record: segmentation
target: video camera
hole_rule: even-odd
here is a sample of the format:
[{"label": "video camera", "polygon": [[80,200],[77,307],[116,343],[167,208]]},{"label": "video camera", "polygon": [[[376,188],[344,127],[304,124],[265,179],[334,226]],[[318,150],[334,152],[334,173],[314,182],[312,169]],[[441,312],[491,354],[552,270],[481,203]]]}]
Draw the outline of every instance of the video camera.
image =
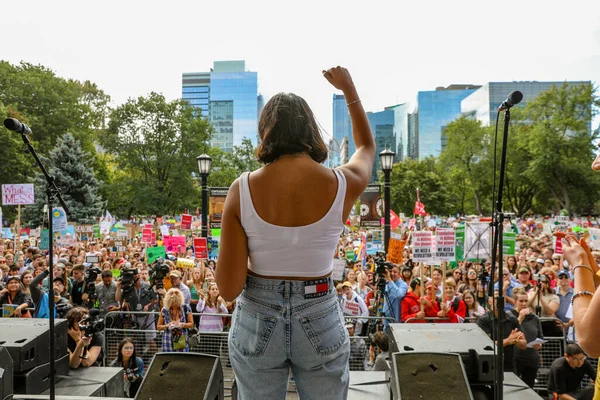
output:
[{"label": "video camera", "polygon": [[164,258],[159,258],[152,264],[149,271],[150,275],[151,285],[156,286],[156,290],[165,288],[164,287],[163,279],[169,274],[170,268],[168,264],[166,264]]},{"label": "video camera", "polygon": [[386,272],[392,269],[396,265],[392,263],[387,261],[386,260],[386,252],[380,251],[376,253],[374,260],[376,267],[375,274],[373,277],[373,284],[377,286],[378,290],[384,290],[386,283],[385,276]]},{"label": "video camera", "polygon": [[78,324],[80,331],[84,332],[84,337],[92,337],[95,333],[103,331],[105,326],[103,320],[100,316],[100,310],[96,309],[89,310],[89,314],[84,317]]},{"label": "video camera", "polygon": [[134,269],[125,269],[121,271],[121,287],[123,291],[123,297],[128,303],[132,303],[132,296],[134,289],[135,275],[139,273],[137,269],[133,268]]},{"label": "video camera", "polygon": [[102,272],[98,267],[90,267],[85,271],[84,282],[84,293],[88,295],[88,301],[91,305],[95,299],[96,293],[95,287],[97,278]]}]

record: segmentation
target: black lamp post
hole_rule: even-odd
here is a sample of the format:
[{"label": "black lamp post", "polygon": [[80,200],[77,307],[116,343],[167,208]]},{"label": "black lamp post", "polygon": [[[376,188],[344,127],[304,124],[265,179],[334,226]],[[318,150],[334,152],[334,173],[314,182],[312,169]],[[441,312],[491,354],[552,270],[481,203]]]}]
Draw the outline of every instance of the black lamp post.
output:
[{"label": "black lamp post", "polygon": [[208,236],[208,191],[207,178],[210,173],[212,158],[206,154],[203,154],[199,156],[198,155],[197,159],[202,188],[202,237],[207,238]]},{"label": "black lamp post", "polygon": [[384,201],[385,205],[384,226],[384,251],[388,251],[389,240],[391,235],[390,208],[391,197],[390,188],[390,174],[392,169],[395,153],[390,150],[386,149],[379,154],[381,168],[384,174]]}]

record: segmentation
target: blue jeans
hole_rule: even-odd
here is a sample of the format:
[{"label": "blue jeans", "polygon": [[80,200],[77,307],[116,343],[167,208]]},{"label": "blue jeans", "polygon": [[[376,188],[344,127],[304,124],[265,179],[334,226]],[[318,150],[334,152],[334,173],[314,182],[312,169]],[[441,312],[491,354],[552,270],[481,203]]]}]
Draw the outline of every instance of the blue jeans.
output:
[{"label": "blue jeans", "polygon": [[240,399],[286,399],[289,373],[291,368],[300,398],[304,400],[320,399],[346,399],[349,385],[349,363],[350,343],[334,285],[329,278],[329,290],[325,296],[311,299],[304,299],[304,281],[282,280],[259,278],[249,275],[244,290],[238,298],[229,335],[229,355],[238,386]]}]

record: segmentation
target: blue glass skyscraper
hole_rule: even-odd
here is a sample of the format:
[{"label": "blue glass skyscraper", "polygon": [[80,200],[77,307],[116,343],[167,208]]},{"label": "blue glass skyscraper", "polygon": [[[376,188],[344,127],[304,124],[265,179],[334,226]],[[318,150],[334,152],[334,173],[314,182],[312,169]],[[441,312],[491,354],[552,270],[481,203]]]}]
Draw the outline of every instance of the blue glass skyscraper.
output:
[{"label": "blue glass skyscraper", "polygon": [[210,144],[228,152],[232,151],[234,146],[239,146],[244,138],[250,139],[253,145],[257,146],[257,133],[258,119],[263,103],[262,97],[258,93],[257,73],[245,70],[245,61],[215,61],[211,71],[202,73],[184,73],[182,83],[183,99],[189,100],[191,104],[202,108],[202,115],[207,117],[215,130]]},{"label": "blue glass skyscraper", "polygon": [[355,151],[355,145],[352,136],[352,130],[350,118],[345,97],[344,95],[333,94],[333,140],[331,146],[332,153],[331,159],[333,164],[329,167],[335,167],[340,165],[340,153],[344,137],[347,137],[347,151],[348,159]]},{"label": "blue glass skyscraper", "polygon": [[395,152],[397,147],[396,140],[396,136],[394,131],[395,117],[395,113],[392,106],[392,108],[386,108],[384,111],[367,113],[367,115],[371,129],[375,139],[376,149],[376,154],[372,172],[372,176],[371,181],[374,182],[378,181],[378,172],[380,169],[380,164],[379,153],[387,148]]},{"label": "blue glass skyscraper", "polygon": [[451,85],[446,88],[441,87],[433,91],[418,91],[418,158],[421,159],[431,156],[438,157],[442,150],[442,135],[444,127],[461,115],[461,101],[477,90],[481,86],[469,85]]}]

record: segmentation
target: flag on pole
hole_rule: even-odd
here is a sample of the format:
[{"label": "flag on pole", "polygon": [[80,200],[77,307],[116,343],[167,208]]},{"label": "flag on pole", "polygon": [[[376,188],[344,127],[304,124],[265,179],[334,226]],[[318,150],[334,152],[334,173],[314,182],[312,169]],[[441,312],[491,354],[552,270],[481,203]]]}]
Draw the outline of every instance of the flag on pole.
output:
[{"label": "flag on pole", "polygon": [[415,215],[424,216],[428,215],[427,214],[425,210],[424,203],[423,205],[420,201],[420,193],[418,187],[417,189],[417,199],[415,203],[414,212]]}]

